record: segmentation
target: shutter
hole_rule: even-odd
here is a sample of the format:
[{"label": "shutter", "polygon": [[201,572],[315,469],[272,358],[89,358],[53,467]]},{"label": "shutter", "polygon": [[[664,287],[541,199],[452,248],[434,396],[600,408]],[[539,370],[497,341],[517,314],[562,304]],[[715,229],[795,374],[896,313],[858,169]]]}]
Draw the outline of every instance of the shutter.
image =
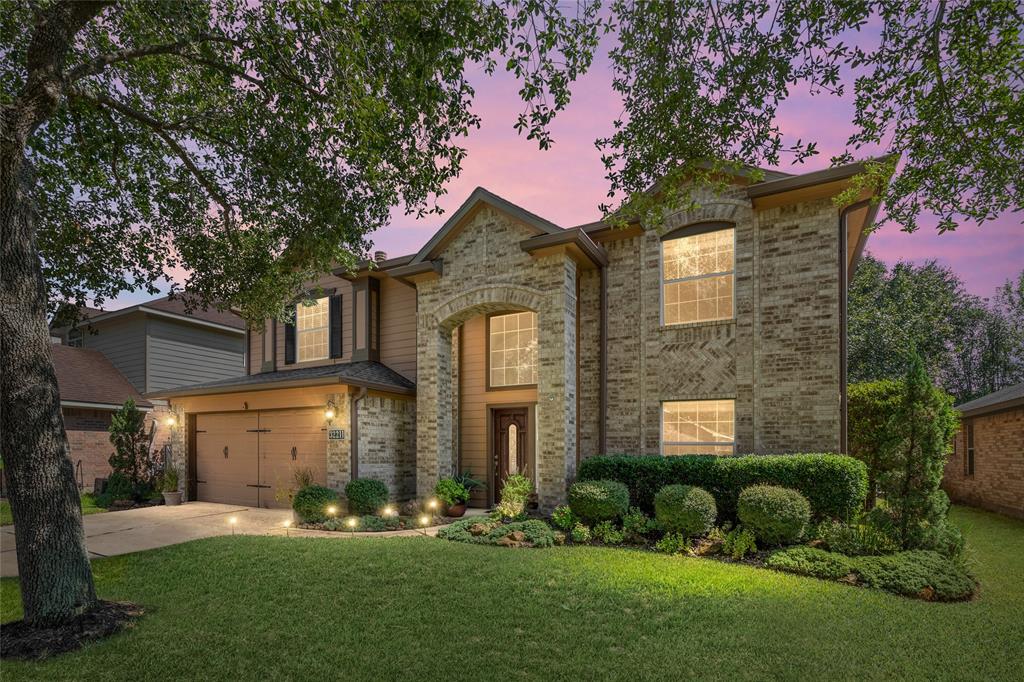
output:
[{"label": "shutter", "polygon": [[296,361],[296,328],[294,322],[289,323],[285,323],[285,364],[294,364]]},{"label": "shutter", "polygon": [[329,297],[329,349],[331,358],[340,358],[342,355],[342,295],[333,295]]}]

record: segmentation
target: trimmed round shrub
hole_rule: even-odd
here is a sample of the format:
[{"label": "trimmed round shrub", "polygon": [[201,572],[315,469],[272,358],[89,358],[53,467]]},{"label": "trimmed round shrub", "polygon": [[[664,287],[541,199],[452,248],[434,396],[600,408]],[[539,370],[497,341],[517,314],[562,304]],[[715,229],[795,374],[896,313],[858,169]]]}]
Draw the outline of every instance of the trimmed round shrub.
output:
[{"label": "trimmed round shrub", "polygon": [[717,514],[717,507],[712,495],[701,487],[678,485],[663,486],[654,497],[655,517],[658,523],[666,532],[683,534],[688,537],[703,536],[713,527]]},{"label": "trimmed round shrub", "polygon": [[586,523],[592,524],[604,521],[611,521],[619,519],[627,512],[630,500],[628,488],[623,484],[616,481],[603,480],[575,482],[570,488],[568,494],[568,502],[573,514]]},{"label": "trimmed round shrub", "polygon": [[345,486],[345,494],[348,501],[348,510],[350,514],[363,515],[377,514],[382,507],[386,505],[389,493],[386,484],[378,480],[358,478],[351,481]]},{"label": "trimmed round shrub", "polygon": [[800,540],[810,519],[811,509],[807,499],[796,490],[776,486],[759,485],[746,488],[739,495],[737,510],[740,522],[754,533],[758,541],[770,545],[793,544]]},{"label": "trimmed round shrub", "polygon": [[327,507],[338,504],[338,496],[336,492],[328,488],[317,485],[302,487],[295,495],[292,506],[302,523],[321,523],[327,519]]}]

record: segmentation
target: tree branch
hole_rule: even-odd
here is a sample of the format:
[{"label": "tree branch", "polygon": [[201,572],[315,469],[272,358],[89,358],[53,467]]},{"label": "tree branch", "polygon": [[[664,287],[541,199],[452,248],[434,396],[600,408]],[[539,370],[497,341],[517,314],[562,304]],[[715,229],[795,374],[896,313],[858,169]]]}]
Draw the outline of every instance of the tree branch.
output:
[{"label": "tree branch", "polygon": [[68,82],[73,82],[85,77],[98,74],[110,65],[156,55],[176,55],[185,56],[185,49],[191,46],[209,42],[220,42],[240,48],[245,47],[243,42],[223,36],[203,33],[195,38],[131,49],[125,49],[101,55],[72,69],[68,74]]}]

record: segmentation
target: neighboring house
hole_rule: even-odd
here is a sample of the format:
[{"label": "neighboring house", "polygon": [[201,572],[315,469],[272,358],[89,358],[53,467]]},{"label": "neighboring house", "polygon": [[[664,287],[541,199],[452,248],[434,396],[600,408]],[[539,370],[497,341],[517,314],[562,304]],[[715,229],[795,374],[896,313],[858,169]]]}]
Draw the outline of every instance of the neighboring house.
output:
[{"label": "neighboring house", "polygon": [[[60,392],[61,406],[76,482],[82,490],[92,491],[97,478],[106,478],[110,473],[109,458],[113,450],[108,433],[112,413],[120,409],[125,400],[132,399],[142,411],[152,414],[153,405],[142,397],[139,393],[101,352],[54,344],[51,349],[53,362]],[[146,420],[151,424],[152,417]]]},{"label": "neighboring house", "polygon": [[699,195],[699,209],[673,213],[658,227],[635,224],[618,230],[600,222],[564,228],[478,188],[417,254],[362,265],[356,273],[340,269],[307,286],[312,305],[297,304],[294,324],[271,321],[250,337],[249,376],[148,394],[170,400],[184,428],[176,432],[173,450],[183,469],[189,498],[262,506],[278,505],[296,467],[310,467],[320,482],[340,491],[353,476],[383,479],[397,498],[430,495],[438,478],[467,468],[489,484],[472,502],[491,505],[508,473],[520,471],[534,480],[542,508],[562,502],[580,459],[604,452],[649,455],[761,453],[846,450],[845,292],[877,207],[866,194],[852,205],[838,208],[832,200],[864,166],[852,165],[796,176],[770,172],[762,183],[738,176],[726,193]]},{"label": "neighboring house", "polygon": [[50,334],[66,346],[94,349],[103,353],[140,393],[160,391],[180,386],[244,375],[246,371],[246,326],[243,320],[233,313],[213,310],[194,310],[188,313],[182,299],[165,297],[109,312],[88,308],[81,310],[79,323],[72,327],[53,327]]},{"label": "neighboring house", "polygon": [[1024,519],[1024,382],[957,406],[962,416],[961,427],[954,440],[954,453],[947,462],[942,485],[952,500]]}]

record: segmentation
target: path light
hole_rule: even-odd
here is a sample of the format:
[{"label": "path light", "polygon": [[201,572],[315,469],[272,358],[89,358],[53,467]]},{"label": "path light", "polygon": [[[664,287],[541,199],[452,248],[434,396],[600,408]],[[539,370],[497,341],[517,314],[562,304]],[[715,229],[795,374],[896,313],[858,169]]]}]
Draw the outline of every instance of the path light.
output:
[{"label": "path light", "polygon": [[425,527],[429,524],[431,518],[426,515],[421,515],[419,518],[419,522],[422,528],[421,532],[424,536],[426,535],[425,531]]},{"label": "path light", "polygon": [[394,515],[394,511],[393,507],[389,506],[387,506],[383,508],[382,513],[383,516],[388,517]]},{"label": "path light", "polygon": [[438,509],[438,502],[437,500],[432,498],[428,501],[427,505],[429,509],[434,510]]},{"label": "path light", "polygon": [[337,512],[337,507],[336,507],[332,505],[327,508],[327,514],[332,517],[336,516]]},{"label": "path light", "polygon": [[286,536],[290,535],[289,534],[289,530],[291,525],[291,519],[287,519],[283,522],[283,526],[286,532]]},{"label": "path light", "polygon": [[346,523],[349,528],[351,533],[353,538],[354,536],[355,529],[358,523],[358,519],[355,517],[349,517],[346,521]]},{"label": "path light", "polygon": [[228,521],[230,526],[232,530],[232,535],[235,535],[235,528],[237,524],[237,517],[233,516],[228,519]]}]

